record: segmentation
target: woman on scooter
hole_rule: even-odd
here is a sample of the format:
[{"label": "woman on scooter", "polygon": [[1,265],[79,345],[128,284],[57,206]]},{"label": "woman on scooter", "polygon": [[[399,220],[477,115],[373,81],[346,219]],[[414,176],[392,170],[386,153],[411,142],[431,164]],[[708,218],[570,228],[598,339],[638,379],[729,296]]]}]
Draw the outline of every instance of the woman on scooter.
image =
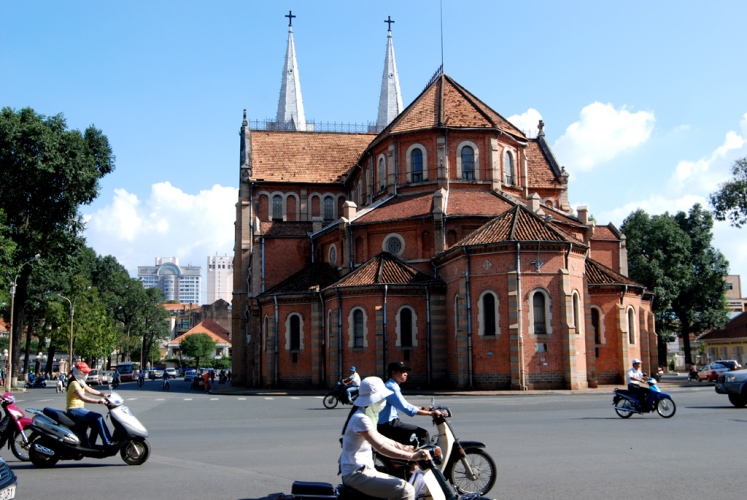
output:
[{"label": "woman on scooter", "polygon": [[84,362],[79,362],[74,365],[71,374],[70,381],[68,385],[66,398],[68,415],[75,420],[81,422],[94,429],[92,436],[90,445],[94,444],[96,440],[96,434],[101,435],[103,445],[108,446],[111,444],[111,437],[102,415],[96,412],[89,411],[84,409],[84,403],[99,404],[106,404],[106,399],[95,399],[85,395],[88,393],[102,398],[106,398],[105,394],[90,387],[85,382],[86,376],[91,370],[89,366]]},{"label": "woman on scooter", "polygon": [[429,458],[426,450],[415,451],[412,446],[400,444],[381,435],[376,428],[379,413],[386,404],[385,398],[392,393],[379,377],[367,377],[361,383],[358,396],[343,428],[342,446],[343,450],[340,459],[340,468],[343,484],[367,495],[394,500],[415,500],[415,491],[413,486],[401,479],[377,471],[374,466],[372,448],[383,455],[404,460],[423,460]]}]

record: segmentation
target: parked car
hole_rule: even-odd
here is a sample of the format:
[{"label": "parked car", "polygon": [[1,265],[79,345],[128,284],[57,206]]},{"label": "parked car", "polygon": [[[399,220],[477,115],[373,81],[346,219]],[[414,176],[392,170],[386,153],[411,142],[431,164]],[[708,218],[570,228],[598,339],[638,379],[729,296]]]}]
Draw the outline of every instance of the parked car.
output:
[{"label": "parked car", "polygon": [[178,370],[175,368],[166,368],[165,372],[168,374],[168,377],[173,379],[177,378],[178,374]]},{"label": "parked car", "polygon": [[5,461],[0,457],[0,499],[12,499],[16,497],[17,477]]},{"label": "parked car", "polygon": [[101,374],[101,383],[104,384],[111,384],[113,381],[113,376],[114,372],[112,371],[102,371]]},{"label": "parked car", "polygon": [[184,371],[184,381],[191,382],[193,381],[197,373],[195,369],[189,369]]},{"label": "parked car", "polygon": [[716,380],[720,374],[726,372],[731,371],[727,367],[718,363],[710,363],[703,366],[698,370],[698,382],[707,381],[711,382]]},{"label": "parked car", "polygon": [[86,379],[86,384],[91,385],[101,385],[102,381],[101,376],[98,369],[91,369],[89,373],[87,374]]},{"label": "parked car", "polygon": [[733,406],[741,408],[747,406],[747,369],[743,370],[729,371],[719,374],[715,387],[715,391],[720,394],[726,394]]},{"label": "parked car", "polygon": [[735,360],[717,360],[713,363],[717,363],[725,366],[731,370],[738,370],[742,368],[740,364]]}]

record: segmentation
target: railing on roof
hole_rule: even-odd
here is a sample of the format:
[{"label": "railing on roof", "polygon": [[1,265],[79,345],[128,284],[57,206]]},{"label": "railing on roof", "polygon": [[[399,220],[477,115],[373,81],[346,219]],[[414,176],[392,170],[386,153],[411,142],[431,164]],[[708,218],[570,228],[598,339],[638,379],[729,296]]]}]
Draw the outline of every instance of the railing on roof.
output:
[{"label": "railing on roof", "polygon": [[[333,122],[317,122],[313,120],[306,120],[306,132],[348,133],[379,133],[383,128],[370,121],[368,124]],[[298,131],[295,124],[291,122],[285,123],[281,123],[271,119],[265,119],[263,120],[247,120],[248,125],[252,130],[275,131]]]}]

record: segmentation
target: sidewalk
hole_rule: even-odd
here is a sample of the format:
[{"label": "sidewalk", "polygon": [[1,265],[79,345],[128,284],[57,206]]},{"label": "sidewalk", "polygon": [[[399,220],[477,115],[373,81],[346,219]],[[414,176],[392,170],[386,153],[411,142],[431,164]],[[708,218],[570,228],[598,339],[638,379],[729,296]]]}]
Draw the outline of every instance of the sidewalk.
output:
[{"label": "sidewalk", "polygon": [[[600,385],[599,387],[579,390],[569,390],[557,389],[520,391],[516,390],[420,390],[405,387],[404,392],[410,396],[424,395],[457,396],[505,396],[561,394],[565,395],[596,394],[612,393],[614,388],[625,388],[624,384],[618,385]],[[322,389],[262,389],[223,385],[216,385],[208,392],[214,395],[237,396],[304,396],[308,397],[323,396],[329,391]],[[659,385],[665,393],[667,388],[678,387],[703,387],[714,384],[702,384],[689,383],[686,375],[668,374],[663,376]]]}]

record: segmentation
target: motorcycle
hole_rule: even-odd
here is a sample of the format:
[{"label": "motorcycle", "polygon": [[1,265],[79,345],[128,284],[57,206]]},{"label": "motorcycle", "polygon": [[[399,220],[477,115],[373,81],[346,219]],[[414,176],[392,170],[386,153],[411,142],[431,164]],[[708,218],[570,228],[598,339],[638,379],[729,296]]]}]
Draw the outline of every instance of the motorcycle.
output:
[{"label": "motorcycle", "polygon": [[114,374],[111,387],[114,389],[116,389],[119,387],[120,383],[120,378],[117,372],[114,373],[116,374]]},{"label": "motorcycle", "polygon": [[170,390],[170,383],[168,379],[169,378],[167,378],[163,380],[162,385],[162,390],[166,390],[166,391]]},{"label": "motorcycle", "polygon": [[141,371],[138,376],[137,383],[139,387],[142,387],[145,381],[145,376],[144,372]]},{"label": "motorcycle", "polygon": [[345,384],[342,383],[342,380],[338,380],[336,386],[326,394],[323,400],[323,405],[328,409],[332,409],[336,407],[340,401],[343,404],[352,404],[358,396],[357,387],[352,394],[352,401],[348,397],[348,393]]},{"label": "motorcycle", "polygon": [[662,392],[658,386],[655,378],[651,377],[647,381],[650,391],[649,395],[644,402],[639,401],[638,394],[628,390],[618,389],[614,389],[613,404],[615,412],[622,418],[628,418],[635,413],[642,414],[656,411],[662,418],[671,418],[676,413],[676,406],[670,395]]},{"label": "motorcycle", "polygon": [[[418,480],[414,482],[416,489],[417,499],[422,500],[491,500],[478,493],[471,493],[461,494],[454,491],[447,481],[439,467],[443,462],[443,455],[440,447],[432,444],[421,447],[429,452],[429,459],[417,461],[419,469],[417,473]],[[290,495],[281,494],[274,499],[308,500],[382,500],[361,493],[349,487],[342,484],[335,486],[329,483],[319,482],[309,482],[295,481],[292,486],[292,490]]]},{"label": "motorcycle", "polygon": [[4,446],[7,440],[8,446],[13,454],[18,460],[25,461],[29,461],[29,441],[25,431],[32,423],[32,419],[26,417],[22,410],[15,406],[15,399],[11,393],[5,393],[0,398],[0,404],[4,411],[5,415],[0,422],[0,449]]},{"label": "motorcycle", "polygon": [[[453,417],[453,412],[446,406],[434,406],[435,401],[432,399],[431,409],[441,412],[441,417],[434,416],[433,421],[439,433],[431,439],[443,450],[446,460],[438,467],[459,493],[478,493],[483,495],[490,491],[495,484],[497,477],[496,465],[491,456],[484,450],[486,446],[483,442],[475,441],[462,441],[455,437],[453,428],[447,419]],[[407,480],[410,475],[410,465],[405,461],[394,459],[375,453],[375,463],[378,470]],[[414,433],[410,441],[416,441]]]},{"label": "motorcycle", "polygon": [[130,465],[141,465],[149,458],[150,446],[147,440],[148,432],[128,407],[123,406],[124,400],[118,393],[112,392],[106,399],[106,406],[109,412],[108,417],[113,423],[114,429],[111,445],[90,445],[91,429],[85,424],[75,421],[64,411],[48,408],[42,410],[28,408],[27,412],[34,414],[31,428],[35,435],[30,441],[29,458],[33,465],[40,468],[51,468],[60,460],[80,460],[85,457],[96,458],[106,458],[119,453],[124,462]]},{"label": "motorcycle", "polygon": [[43,377],[39,376],[41,377],[33,377],[35,378],[29,380],[28,388],[42,388],[47,386],[46,381]]},{"label": "motorcycle", "polygon": [[60,393],[65,391],[65,377],[62,373],[58,378],[56,382],[55,388],[57,393]]},{"label": "motorcycle", "polygon": [[688,375],[688,381],[700,381],[698,375],[698,371],[696,365],[693,365]]}]

